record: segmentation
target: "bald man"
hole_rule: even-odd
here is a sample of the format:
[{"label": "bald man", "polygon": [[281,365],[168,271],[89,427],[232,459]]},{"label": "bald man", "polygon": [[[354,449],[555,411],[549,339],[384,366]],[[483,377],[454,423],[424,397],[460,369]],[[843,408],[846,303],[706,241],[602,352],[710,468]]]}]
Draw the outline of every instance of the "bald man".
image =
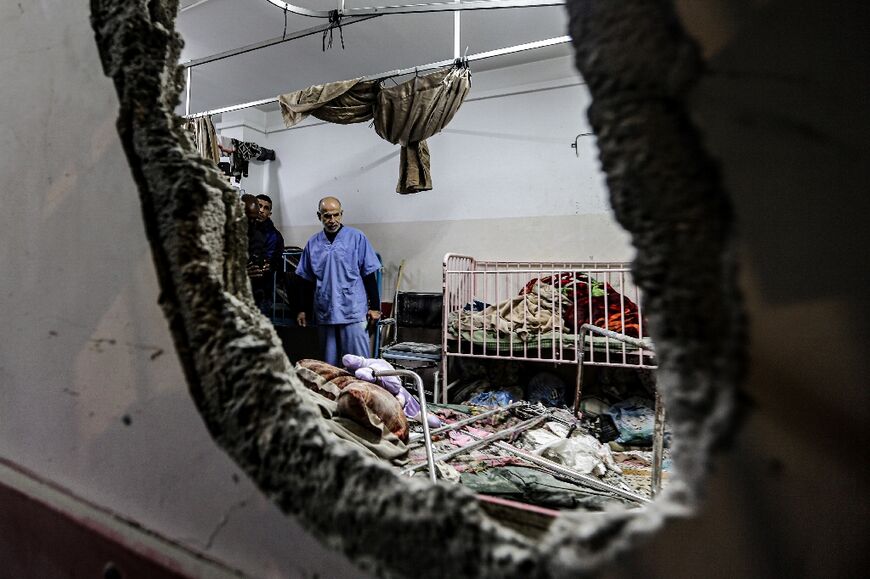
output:
[{"label": "bald man", "polygon": [[[372,246],[361,231],[342,224],[343,211],[339,199],[325,196],[318,204],[317,216],[324,229],[310,238],[304,248],[295,274],[315,287],[313,309],[319,331],[323,361],[338,366],[345,353],[370,358],[367,324],[380,318],[380,298],[378,292],[376,274],[380,267],[380,262]],[[302,311],[297,314],[297,323],[304,328],[307,324],[306,313]]]}]

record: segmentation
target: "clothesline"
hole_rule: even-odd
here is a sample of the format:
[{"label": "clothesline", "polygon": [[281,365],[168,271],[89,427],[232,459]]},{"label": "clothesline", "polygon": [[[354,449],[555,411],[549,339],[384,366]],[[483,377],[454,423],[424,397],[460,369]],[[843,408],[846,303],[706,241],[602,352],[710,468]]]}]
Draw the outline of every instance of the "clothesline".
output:
[{"label": "clothesline", "polygon": [[[570,42],[570,36],[561,36],[552,38],[469,55],[462,60],[468,62],[531,50]],[[443,68],[455,63],[456,58],[431,63],[421,66],[394,70],[375,75],[363,77],[367,80],[383,79]],[[269,98],[205,111],[184,116],[184,118],[191,119],[251,108],[278,102],[278,97]]]}]

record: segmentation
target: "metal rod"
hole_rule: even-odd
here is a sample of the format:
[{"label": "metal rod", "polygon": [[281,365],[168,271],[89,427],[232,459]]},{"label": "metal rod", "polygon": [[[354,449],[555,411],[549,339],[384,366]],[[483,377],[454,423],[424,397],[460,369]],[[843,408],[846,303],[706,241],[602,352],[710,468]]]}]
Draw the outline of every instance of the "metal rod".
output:
[{"label": "metal rod", "polygon": [[576,350],[578,358],[577,363],[574,401],[573,404],[573,413],[576,418],[580,418],[579,411],[583,379],[584,353],[584,346],[583,342],[585,338],[585,333],[581,332],[580,339],[581,340],[580,345]]},{"label": "metal rod", "polygon": [[[470,55],[466,58],[469,62],[499,56],[570,42],[570,36],[561,36],[543,40]],[[443,68],[454,63],[454,59],[435,62],[421,66],[384,72],[377,75],[371,75],[363,78],[370,80],[382,79],[435,69]],[[277,97],[255,101],[214,109],[186,116],[186,118],[194,118],[202,116],[207,116],[249,108],[277,102]]]},{"label": "metal rod", "polygon": [[441,337],[442,353],[442,357],[440,361],[441,373],[441,392],[442,398],[441,402],[446,404],[448,391],[450,387],[448,384],[448,369],[447,364],[448,360],[447,351],[447,336],[449,317],[449,313],[451,310],[451,297],[448,292],[448,279],[447,266],[450,258],[450,254],[446,254],[443,259],[442,264],[442,333]]},{"label": "metal rod", "polygon": [[[276,37],[200,58],[187,61],[179,65],[188,68],[199,66],[282,43],[298,39],[317,34],[329,29],[330,23],[320,25],[293,32],[283,36]],[[377,17],[379,15],[371,15],[367,16],[359,16],[347,18],[342,21],[342,26],[345,26]]]},{"label": "metal rod", "polygon": [[423,382],[421,377],[413,371],[401,369],[396,369],[392,370],[377,370],[373,372],[373,377],[394,376],[403,376],[410,377],[414,380],[417,387],[420,405],[420,418],[423,425],[425,446],[426,446],[427,461],[429,469],[429,476],[433,484],[437,482],[433,450],[428,422],[428,415]]},{"label": "metal rod", "polygon": [[[370,7],[348,8],[341,11],[341,15],[372,14],[401,14],[448,11],[477,10],[538,7],[564,5],[566,0],[468,0],[463,2],[444,2]],[[330,11],[314,10],[298,6],[279,0],[266,0],[270,4],[298,15],[319,18],[329,18]]]},{"label": "metal rod", "polygon": [[[462,447],[437,456],[434,459],[440,462],[444,462],[463,454],[492,444],[502,439],[524,431],[537,425],[546,419],[547,415],[545,414],[522,422],[515,427],[494,433],[485,438],[481,438],[472,443]],[[421,463],[401,470],[401,474],[409,474],[427,466]],[[435,468],[430,466],[431,469]]]},{"label": "metal rod", "polygon": [[[497,414],[505,412],[523,404],[522,402],[516,402],[506,406],[497,408],[444,426],[431,431],[429,435],[434,436],[446,432],[454,430]],[[422,437],[414,437],[409,441],[408,446],[413,446],[419,443]]]},{"label": "metal rod", "polygon": [[664,434],[665,408],[661,394],[658,388],[656,388],[655,397],[655,416],[653,436],[653,465],[651,485],[651,493],[653,497],[657,496],[661,491],[664,444]]},{"label": "metal rod", "polygon": [[186,72],[186,83],[185,110],[185,114],[188,115],[190,114],[191,92],[191,69],[187,67]]},{"label": "metal rod", "polygon": [[183,7],[179,9],[179,13],[182,13],[189,10],[197,7],[209,1],[210,0],[200,0],[198,1],[193,3],[185,7]]},{"label": "metal rod", "polygon": [[[460,58],[461,24],[461,11],[454,11],[454,40],[453,47],[454,49],[453,53],[454,59]],[[456,0],[456,3],[460,3],[462,0]]]},{"label": "metal rod", "polygon": [[626,335],[589,324],[582,324],[581,329],[589,332],[596,333],[615,340],[633,345],[640,349],[655,352],[654,345],[650,343]]},{"label": "metal rod", "polygon": [[553,461],[521,450],[511,445],[504,442],[496,442],[495,446],[500,449],[537,465],[553,471],[563,476],[569,477],[577,481],[592,487],[597,490],[602,490],[630,500],[642,503],[648,503],[652,501],[635,493],[623,490],[603,482],[591,476],[580,473]]}]

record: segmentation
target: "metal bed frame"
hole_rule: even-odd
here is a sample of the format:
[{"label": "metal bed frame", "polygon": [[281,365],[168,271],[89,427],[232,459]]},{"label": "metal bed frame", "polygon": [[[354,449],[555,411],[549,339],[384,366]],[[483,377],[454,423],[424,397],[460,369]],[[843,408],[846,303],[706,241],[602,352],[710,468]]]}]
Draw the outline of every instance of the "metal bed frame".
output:
[{"label": "metal bed frame", "polygon": [[[480,260],[470,256],[449,253],[444,256],[442,283],[443,301],[441,379],[441,401],[446,404],[449,391],[459,382],[450,383],[448,370],[450,359],[461,357],[577,365],[573,409],[578,414],[583,381],[583,366],[598,366],[649,369],[657,368],[653,343],[644,337],[642,296],[631,277],[629,264],[624,262],[565,262]],[[603,306],[607,328],[580,322],[577,315],[578,301],[577,291],[567,298],[561,290],[555,293],[553,307],[560,312],[567,307],[573,306],[575,314],[571,323],[557,328],[549,345],[542,345],[542,340],[525,342],[516,337],[513,324],[503,330],[509,339],[488,339],[485,332],[482,340],[473,340],[463,334],[466,329],[471,337],[477,328],[463,326],[460,318],[458,332],[451,333],[451,320],[476,301],[486,304],[500,304],[519,295],[531,280],[562,280],[566,275],[575,283],[586,278],[588,300],[586,316],[592,322],[594,308]],[[660,489],[664,425],[664,405],[656,388],[655,405],[653,493]],[[626,298],[637,306],[637,338],[615,331],[611,327],[626,328]],[[609,314],[613,296],[609,295],[608,285],[618,293],[620,302],[618,319],[612,320]],[[594,290],[603,284],[603,293]]]}]

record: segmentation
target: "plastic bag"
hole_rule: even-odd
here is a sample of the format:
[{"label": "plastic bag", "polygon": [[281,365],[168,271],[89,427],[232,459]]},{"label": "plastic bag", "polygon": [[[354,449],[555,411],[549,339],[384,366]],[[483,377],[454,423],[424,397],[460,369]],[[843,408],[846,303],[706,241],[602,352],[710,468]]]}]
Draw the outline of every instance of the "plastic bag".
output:
[{"label": "plastic bag", "polygon": [[621,402],[611,405],[607,412],[612,418],[619,432],[616,442],[623,445],[648,445],[652,442],[655,414],[650,402],[642,398],[633,397]]},{"label": "plastic bag", "polygon": [[564,426],[547,424],[548,429],[539,429],[530,431],[525,434],[526,439],[540,445],[534,453],[564,465],[583,474],[592,474],[601,477],[608,469],[621,474],[621,470],[616,464],[609,446],[601,443],[592,436],[576,432],[571,437],[567,438],[551,431],[561,432]]},{"label": "plastic bag", "polygon": [[483,406],[490,407],[507,406],[514,402],[514,397],[512,393],[506,390],[497,390],[499,391],[480,392],[466,402],[471,405]]}]

